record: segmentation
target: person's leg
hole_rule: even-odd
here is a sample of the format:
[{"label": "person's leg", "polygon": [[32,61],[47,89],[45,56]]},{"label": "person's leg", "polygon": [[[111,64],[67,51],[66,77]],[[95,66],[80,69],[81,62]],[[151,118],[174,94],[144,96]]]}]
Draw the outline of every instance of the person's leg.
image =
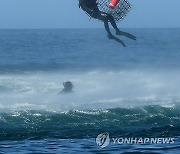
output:
[{"label": "person's leg", "polygon": [[119,33],[120,32],[119,28],[118,28],[113,16],[109,14],[107,14],[107,17],[111,24],[114,29],[115,29],[116,33]]},{"label": "person's leg", "polygon": [[118,28],[113,16],[107,13],[103,12],[101,12],[101,15],[106,16],[106,17],[111,24],[114,29],[115,29],[116,33],[120,33],[120,32],[119,28]]},{"label": "person's leg", "polygon": [[107,18],[107,14],[104,14],[99,11],[94,11],[96,12],[92,12],[88,13],[91,17],[102,21],[104,22],[104,26],[108,34],[108,38],[111,39],[115,40],[116,41],[125,47],[126,47],[126,46],[123,41],[122,41],[118,38],[117,38],[114,36],[112,34],[109,27],[108,23],[109,19]]},{"label": "person's leg", "polygon": [[109,24],[108,26],[108,21],[104,21],[104,26],[108,34],[108,37],[111,38],[112,37],[112,33],[110,31]]},{"label": "person's leg", "polygon": [[107,17],[111,24],[115,30],[116,31],[116,35],[122,35],[134,40],[136,40],[136,37],[133,35],[129,33],[118,30],[120,29],[118,28],[113,16],[109,14],[107,14]]},{"label": "person's leg", "polygon": [[98,19],[104,22],[104,26],[108,34],[108,37],[111,39],[113,36],[111,32],[110,33],[110,29],[108,23],[108,19],[106,15],[107,14],[101,14],[103,13],[99,12],[98,16],[95,18]]}]

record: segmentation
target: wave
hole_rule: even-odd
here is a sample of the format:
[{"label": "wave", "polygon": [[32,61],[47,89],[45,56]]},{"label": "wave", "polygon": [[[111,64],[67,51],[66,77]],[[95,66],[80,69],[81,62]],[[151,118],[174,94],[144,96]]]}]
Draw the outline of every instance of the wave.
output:
[{"label": "wave", "polygon": [[[108,132],[113,136],[130,136],[141,137],[176,136],[180,136],[179,132],[180,126],[180,113],[179,74],[177,71],[151,71],[127,70],[125,71],[98,71],[69,73],[57,72],[25,72],[22,74],[1,74],[0,79],[0,140],[5,140],[57,138],[69,139],[74,138],[78,139],[85,138],[95,138],[99,133]],[[69,80],[73,82],[74,86],[74,92],[70,94],[57,94],[62,88],[62,84],[64,80]]]},{"label": "wave", "polygon": [[130,108],[119,108],[99,110],[71,110],[67,112],[59,112],[41,111],[35,110],[17,111],[5,112],[1,111],[0,116],[0,140],[34,139],[51,138],[71,139],[92,138],[96,137],[100,133],[105,132],[109,132],[111,136],[140,137],[160,137],[164,136],[168,137],[173,136],[180,136],[180,131],[179,133],[180,125],[180,106],[173,106],[169,107],[159,106],[149,106]]}]

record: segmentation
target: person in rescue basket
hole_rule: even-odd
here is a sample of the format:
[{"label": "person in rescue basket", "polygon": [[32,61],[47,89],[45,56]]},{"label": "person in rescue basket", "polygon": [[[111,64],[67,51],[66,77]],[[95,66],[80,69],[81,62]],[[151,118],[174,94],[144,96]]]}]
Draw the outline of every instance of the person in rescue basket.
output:
[{"label": "person in rescue basket", "polygon": [[[91,17],[95,19],[96,19],[100,20],[104,22],[104,26],[108,34],[108,38],[111,39],[115,39],[117,38],[113,36],[111,32],[109,27],[108,22],[110,22],[112,26],[115,30],[116,31],[116,35],[122,35],[134,40],[136,40],[136,37],[126,32],[123,32],[118,29],[120,28],[118,28],[113,16],[107,13],[103,12],[99,10],[97,0],[79,0],[79,7],[83,10]],[[119,43],[124,44],[124,46],[126,45],[122,42]]]}]

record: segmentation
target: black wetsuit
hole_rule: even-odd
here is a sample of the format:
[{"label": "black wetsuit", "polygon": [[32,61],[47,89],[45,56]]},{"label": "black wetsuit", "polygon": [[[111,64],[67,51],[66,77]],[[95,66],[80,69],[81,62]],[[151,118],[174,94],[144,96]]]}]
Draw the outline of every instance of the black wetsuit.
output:
[{"label": "black wetsuit", "polygon": [[97,1],[95,0],[79,0],[79,6],[85,11],[93,18],[97,18],[97,17],[99,13],[98,4],[97,6]]},{"label": "black wetsuit", "polygon": [[109,14],[101,11],[99,10],[97,0],[79,0],[79,7],[80,7],[86,12],[93,18],[98,19],[104,22],[104,25],[109,37],[113,36],[112,35],[109,28],[108,22],[110,22],[113,27],[116,31],[116,33],[119,33],[120,31],[118,28],[112,15]]}]

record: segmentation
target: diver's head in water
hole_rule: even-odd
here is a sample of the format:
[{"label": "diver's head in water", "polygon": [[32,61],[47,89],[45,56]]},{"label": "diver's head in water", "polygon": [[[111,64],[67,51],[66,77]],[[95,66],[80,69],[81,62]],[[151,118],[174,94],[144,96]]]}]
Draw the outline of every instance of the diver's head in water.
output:
[{"label": "diver's head in water", "polygon": [[72,92],[73,86],[72,82],[70,81],[66,81],[62,83],[64,84],[63,85],[64,87],[62,91],[63,92],[65,93]]}]

